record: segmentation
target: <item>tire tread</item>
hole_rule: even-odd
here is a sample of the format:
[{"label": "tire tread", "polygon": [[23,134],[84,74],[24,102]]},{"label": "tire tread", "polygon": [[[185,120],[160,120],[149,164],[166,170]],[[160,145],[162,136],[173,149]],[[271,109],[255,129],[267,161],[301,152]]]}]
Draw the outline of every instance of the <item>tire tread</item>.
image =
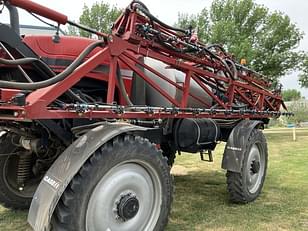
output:
[{"label": "tire tread", "polygon": [[[83,231],[82,228],[76,226],[73,222],[75,219],[75,214],[73,211],[69,210],[75,206],[76,206],[76,195],[80,195],[82,183],[90,179],[91,173],[92,168],[103,158],[106,153],[116,153],[121,150],[128,145],[133,145],[140,150],[144,149],[148,152],[150,157],[155,159],[160,158],[161,161],[158,161],[160,169],[169,169],[167,162],[169,160],[161,155],[162,152],[156,148],[156,146],[148,141],[148,140],[138,136],[128,135],[123,135],[115,138],[104,145],[91,156],[87,161],[81,168],[76,176],[72,180],[66,189],[61,198],[54,212],[52,219],[52,230],[55,231],[65,230],[66,231]],[[173,179],[168,171],[167,179],[162,179],[166,182],[170,182],[169,188],[171,189],[166,196],[170,196],[170,202],[165,209],[168,213],[161,220],[159,225],[156,230],[163,230],[166,225],[168,221],[168,217],[170,213],[173,196]]]},{"label": "tire tread", "polygon": [[[240,172],[240,173],[229,171],[228,170],[226,174],[227,180],[227,188],[229,193],[229,197],[230,201],[234,203],[243,204],[248,203],[254,201],[257,197],[257,196],[252,198],[248,196],[247,195],[247,194],[243,180],[243,172],[245,157],[243,159],[242,168]],[[265,149],[266,161],[267,163],[267,145],[266,140],[262,132],[258,129],[254,129],[251,133],[248,139],[248,140],[245,151],[249,147],[257,136],[260,136],[261,141],[264,145]],[[262,184],[261,189],[263,185],[266,172],[266,165],[265,167],[265,171]]]}]

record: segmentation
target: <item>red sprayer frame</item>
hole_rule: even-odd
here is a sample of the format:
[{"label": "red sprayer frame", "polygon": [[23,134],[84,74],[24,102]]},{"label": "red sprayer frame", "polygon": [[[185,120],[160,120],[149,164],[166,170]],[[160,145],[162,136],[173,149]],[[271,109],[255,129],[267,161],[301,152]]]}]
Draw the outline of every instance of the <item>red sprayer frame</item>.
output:
[{"label": "red sprayer frame", "polygon": [[[200,47],[205,46],[198,42],[186,44],[186,40],[170,29],[151,21],[141,13],[131,3],[130,10],[125,11],[115,23],[112,35],[99,34],[105,40],[105,45],[99,48],[98,52],[83,63],[71,74],[64,80],[48,87],[36,90],[26,96],[26,106],[16,106],[8,104],[1,104],[0,111],[9,112],[7,116],[1,116],[1,119],[18,120],[47,119],[78,118],[119,118],[123,119],[142,118],[158,119],[167,118],[183,118],[194,117],[203,118],[207,117],[214,118],[230,118],[234,119],[243,118],[260,119],[278,116],[282,114],[279,110],[283,102],[279,92],[268,90],[269,84],[256,73],[242,66],[237,66],[236,78],[220,75],[211,70],[220,70],[228,72],[220,58],[212,59],[208,54],[194,55],[180,52],[181,46],[185,45]],[[119,64],[125,65],[174,105],[172,108],[158,107],[114,105],[114,98],[117,85],[116,71]],[[69,104],[62,108],[53,108],[48,106],[100,64],[103,60],[109,60],[108,88],[106,105],[79,105]],[[12,5],[22,8],[63,24],[69,23],[67,16],[29,1],[19,0],[8,0]],[[162,62],[175,69],[179,70],[186,74],[184,83],[175,83],[167,77],[140,61],[137,57],[148,57]],[[182,97],[179,102],[142,71],[140,66],[182,91]],[[207,94],[211,96],[216,106],[213,108],[189,90],[191,80],[195,81]],[[180,50],[168,48],[152,38],[159,33],[161,37],[175,38],[172,44]],[[218,81],[224,89],[224,100],[207,87],[211,84],[217,84]],[[200,108],[187,108],[188,97],[191,97],[203,104],[206,109]],[[246,109],[234,109],[233,104],[239,101],[248,105]],[[144,33],[149,33],[151,38],[149,39]],[[221,54],[222,58],[227,54]]]}]

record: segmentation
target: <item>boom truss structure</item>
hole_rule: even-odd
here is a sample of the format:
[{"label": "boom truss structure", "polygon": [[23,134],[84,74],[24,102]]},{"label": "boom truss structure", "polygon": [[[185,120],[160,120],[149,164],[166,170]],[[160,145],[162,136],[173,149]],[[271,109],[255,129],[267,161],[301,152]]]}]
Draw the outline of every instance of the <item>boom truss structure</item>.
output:
[{"label": "boom truss structure", "polygon": [[[76,118],[119,118],[123,119],[146,118],[152,119],[175,118],[188,118],[192,117],[205,118],[222,118],[239,119],[243,118],[262,119],[284,115],[291,115],[291,113],[279,111],[282,105],[285,109],[281,95],[281,89],[271,90],[271,83],[267,81],[265,77],[236,62],[232,56],[226,52],[222,46],[216,44],[212,45],[205,45],[197,39],[192,30],[184,30],[168,26],[152,15],[146,7],[140,1],[133,1],[114,24],[111,35],[93,31],[101,38],[101,44],[96,48],[97,52],[81,64],[71,73],[63,79],[43,88],[35,89],[25,95],[25,99],[18,103],[3,100],[3,96],[10,96],[18,93],[22,95],[24,91],[20,88],[10,89],[0,81],[2,100],[0,107],[1,119],[18,120]],[[100,64],[102,60],[109,60],[109,73],[107,77],[102,77],[103,81],[108,81],[107,99],[105,104],[86,104],[74,103],[55,106],[51,104],[71,88]],[[157,107],[141,105],[131,105],[129,100],[115,105],[115,92],[120,83],[117,78],[119,65],[124,65],[130,70],[135,73],[173,105],[169,107]],[[10,0],[11,4],[22,8],[53,20],[61,24],[74,24],[63,15],[43,7],[38,7],[35,3],[16,0]],[[168,67],[185,73],[185,81],[181,83],[174,82],[157,70],[141,61],[145,57],[164,62]],[[162,80],[179,90],[182,96],[180,100],[174,97],[146,74],[144,70],[155,75]],[[203,91],[213,99],[213,103],[210,105],[191,90],[190,85],[192,81],[196,82]],[[188,100],[189,96],[204,106],[197,108],[188,107]],[[127,96],[127,92],[121,93]]]}]

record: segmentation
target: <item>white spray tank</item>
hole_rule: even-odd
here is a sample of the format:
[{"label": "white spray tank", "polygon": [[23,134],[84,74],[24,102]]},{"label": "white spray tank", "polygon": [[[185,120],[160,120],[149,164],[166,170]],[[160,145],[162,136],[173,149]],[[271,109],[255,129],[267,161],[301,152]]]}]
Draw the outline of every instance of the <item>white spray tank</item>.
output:
[{"label": "white spray tank", "polygon": [[[168,67],[165,63],[149,58],[145,58],[144,61],[145,64],[151,67],[163,75],[167,77],[172,81],[178,84],[183,86],[185,81],[186,74],[182,72],[172,68]],[[182,95],[182,91],[161,78],[160,77],[145,69],[144,71],[147,76],[157,84],[172,97],[181,103]],[[146,84],[146,104],[152,106],[160,106],[169,107],[173,106],[172,103],[148,84]],[[197,97],[201,99],[209,105],[212,105],[212,97],[207,94],[192,78],[190,84],[190,92]],[[199,101],[189,96],[188,101],[188,107],[192,107],[196,108],[197,107],[206,108],[206,106]]]}]

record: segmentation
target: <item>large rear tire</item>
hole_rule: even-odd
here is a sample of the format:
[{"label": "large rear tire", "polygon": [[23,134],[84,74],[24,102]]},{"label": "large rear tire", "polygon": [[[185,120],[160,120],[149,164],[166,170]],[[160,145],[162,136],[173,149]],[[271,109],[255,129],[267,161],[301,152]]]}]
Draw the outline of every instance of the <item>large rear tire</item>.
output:
[{"label": "large rear tire", "polygon": [[263,187],[264,182],[266,174],[268,158],[268,153],[266,139],[262,131],[258,129],[254,129],[250,135],[246,147],[242,164],[242,168],[240,173],[229,171],[227,173],[227,185],[231,201],[235,203],[246,203],[254,201],[260,194]]},{"label": "large rear tire", "polygon": [[172,199],[172,192],[173,186],[166,158],[163,157],[161,151],[157,150],[156,146],[143,138],[128,135],[117,137],[100,148],[83,166],[66,189],[59,202],[53,215],[52,222],[52,230],[80,231],[117,230],[126,231],[163,230],[168,221]]}]

